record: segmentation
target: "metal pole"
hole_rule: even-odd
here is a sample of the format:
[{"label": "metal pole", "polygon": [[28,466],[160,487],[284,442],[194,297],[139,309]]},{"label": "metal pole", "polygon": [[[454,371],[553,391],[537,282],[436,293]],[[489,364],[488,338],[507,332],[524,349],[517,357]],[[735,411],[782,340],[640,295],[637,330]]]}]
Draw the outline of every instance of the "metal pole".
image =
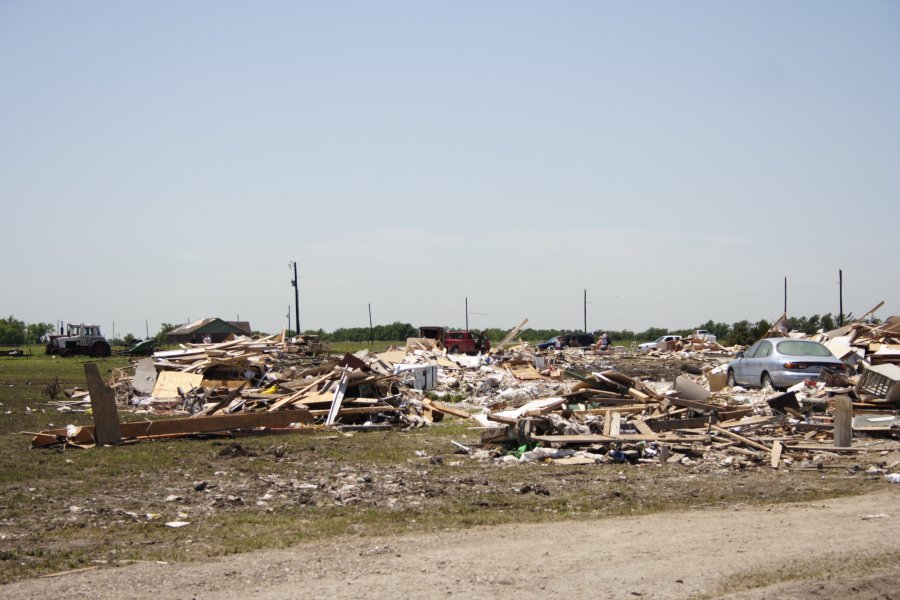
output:
[{"label": "metal pole", "polygon": [[787,313],[787,277],[785,277],[784,280],[784,310],[785,316]]},{"label": "metal pole", "polygon": [[469,314],[468,309],[468,305],[467,296],[465,299],[465,326],[467,333],[469,330],[469,323],[468,318]]},{"label": "metal pole", "polygon": [[374,345],[374,339],[372,319],[371,304],[370,302],[368,305],[369,320],[370,330],[370,345]]},{"label": "metal pole", "polygon": [[843,270],[839,269],[839,326],[842,327],[844,315],[843,310],[843,284],[842,271]]},{"label": "metal pole", "polygon": [[584,332],[586,335],[587,331],[587,293],[585,288],[584,293]]},{"label": "metal pole", "polygon": [[291,283],[294,287],[295,293],[295,325],[297,328],[297,335],[301,334],[300,333],[299,314],[299,290],[297,272],[297,264],[295,260],[293,263],[293,269],[294,277]]}]

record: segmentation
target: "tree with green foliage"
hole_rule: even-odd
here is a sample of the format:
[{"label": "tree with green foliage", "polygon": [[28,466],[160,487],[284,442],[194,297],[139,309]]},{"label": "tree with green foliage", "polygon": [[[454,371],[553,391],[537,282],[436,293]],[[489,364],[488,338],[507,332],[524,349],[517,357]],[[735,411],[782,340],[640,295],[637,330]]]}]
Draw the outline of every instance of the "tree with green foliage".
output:
[{"label": "tree with green foliage", "polygon": [[727,340],[727,345],[750,345],[758,339],[754,337],[751,331],[751,326],[748,320],[743,320],[732,324],[731,331],[729,338]]},{"label": "tree with green foliage", "polygon": [[20,345],[25,342],[26,332],[26,328],[24,322],[14,318],[11,314],[8,318],[0,319],[0,344],[9,345]]},{"label": "tree with green foliage", "polygon": [[50,323],[32,323],[27,326],[27,340],[32,343],[36,343],[40,342],[42,337],[53,333],[55,329],[54,325]]},{"label": "tree with green foliage", "polygon": [[161,327],[159,331],[155,336],[155,338],[158,344],[163,344],[166,342],[166,338],[167,334],[175,329],[179,326],[174,324],[168,323],[162,323]]}]

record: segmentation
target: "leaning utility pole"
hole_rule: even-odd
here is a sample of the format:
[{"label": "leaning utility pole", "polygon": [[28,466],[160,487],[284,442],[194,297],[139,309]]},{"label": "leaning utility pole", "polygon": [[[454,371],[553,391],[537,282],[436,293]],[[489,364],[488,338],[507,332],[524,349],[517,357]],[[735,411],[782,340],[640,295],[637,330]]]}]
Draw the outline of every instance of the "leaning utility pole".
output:
[{"label": "leaning utility pole", "polygon": [[299,313],[299,292],[297,270],[297,265],[296,261],[292,261],[293,269],[293,279],[291,282],[294,288],[295,294],[295,325],[297,328],[296,334],[300,336]]}]

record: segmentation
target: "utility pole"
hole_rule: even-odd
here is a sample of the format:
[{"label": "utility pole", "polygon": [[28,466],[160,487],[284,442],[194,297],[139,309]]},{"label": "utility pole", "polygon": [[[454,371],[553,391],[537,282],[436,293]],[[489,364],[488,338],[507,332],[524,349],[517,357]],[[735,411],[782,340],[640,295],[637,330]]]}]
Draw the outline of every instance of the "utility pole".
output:
[{"label": "utility pole", "polygon": [[843,270],[839,269],[839,327],[843,327],[843,320],[844,316],[843,309],[843,284],[842,271]]},{"label": "utility pole", "polygon": [[784,310],[785,316],[787,313],[787,277],[785,277],[784,280]]},{"label": "utility pole", "polygon": [[468,301],[466,296],[465,298],[465,328],[468,333],[469,329],[469,324],[468,315],[469,317],[468,308]]},{"label": "utility pole", "polygon": [[294,288],[295,296],[295,325],[297,328],[297,335],[301,334],[300,333],[299,314],[299,291],[297,271],[297,265],[296,261],[292,261],[293,269],[293,279],[291,282]]},{"label": "utility pole", "polygon": [[369,319],[370,333],[370,345],[374,345],[374,339],[372,319],[371,303],[369,303],[368,306]]},{"label": "utility pole", "polygon": [[584,332],[586,335],[587,331],[587,292],[585,288],[584,293]]},{"label": "utility pole", "polygon": [[145,339],[149,339],[149,324],[147,319],[145,319],[145,323],[146,337]]}]

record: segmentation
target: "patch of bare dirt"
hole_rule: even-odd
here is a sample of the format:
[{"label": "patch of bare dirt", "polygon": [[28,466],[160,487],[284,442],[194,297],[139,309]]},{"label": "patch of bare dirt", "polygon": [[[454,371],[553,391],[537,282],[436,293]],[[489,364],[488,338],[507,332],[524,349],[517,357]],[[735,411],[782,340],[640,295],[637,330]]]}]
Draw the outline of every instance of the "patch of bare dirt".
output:
[{"label": "patch of bare dirt", "polygon": [[[0,587],[3,598],[90,597],[98,599],[143,598],[211,598],[220,599],[309,597],[390,599],[435,597],[519,599],[523,597],[598,598],[681,598],[714,597],[730,581],[749,571],[772,569],[791,561],[838,565],[856,555],[896,555],[900,550],[899,490],[890,487],[871,495],[765,507],[738,506],[586,521],[507,525],[403,536],[365,537],[348,536],[324,542],[302,544],[289,549],[260,551],[212,561],[164,565],[140,564],[114,569],[99,569],[46,579],[26,580]],[[900,576],[900,567],[889,567],[883,571],[845,574],[834,578],[777,583],[777,574],[761,588],[730,598],[897,598],[897,592],[886,584]]]}]

